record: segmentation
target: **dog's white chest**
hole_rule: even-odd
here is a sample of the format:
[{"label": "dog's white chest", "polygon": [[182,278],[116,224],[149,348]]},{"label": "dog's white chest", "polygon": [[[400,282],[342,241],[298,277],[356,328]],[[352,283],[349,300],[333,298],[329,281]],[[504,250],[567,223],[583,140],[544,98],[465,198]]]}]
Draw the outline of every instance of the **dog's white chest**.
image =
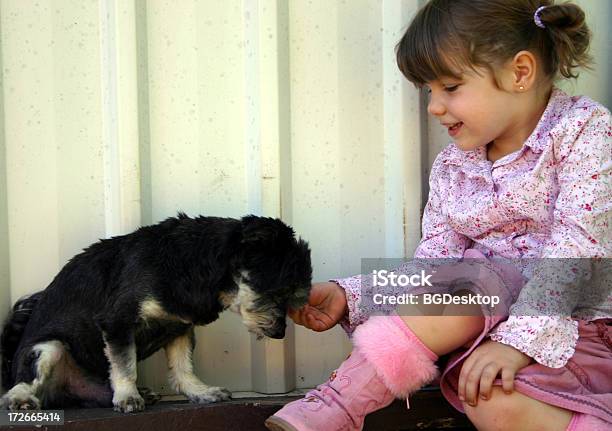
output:
[{"label": "dog's white chest", "polygon": [[139,317],[145,321],[150,320],[161,320],[174,321],[189,324],[193,323],[191,321],[169,313],[164,310],[162,306],[157,300],[150,298],[151,299],[146,299],[141,303]]}]

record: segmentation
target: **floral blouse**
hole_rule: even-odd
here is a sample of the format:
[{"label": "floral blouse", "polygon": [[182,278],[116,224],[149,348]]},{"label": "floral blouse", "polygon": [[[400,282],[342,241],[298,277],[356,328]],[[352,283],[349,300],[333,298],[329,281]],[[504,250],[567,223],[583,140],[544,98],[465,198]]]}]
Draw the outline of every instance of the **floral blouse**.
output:
[{"label": "floral blouse", "polygon": [[[414,254],[415,258],[461,258],[466,249],[473,248],[490,257],[537,264],[518,265],[527,281],[510,310],[509,318],[495,327],[489,336],[494,340],[514,347],[548,367],[561,368],[573,354],[578,337],[577,319],[593,320],[612,317],[611,249],[612,163],[611,114],[605,107],[586,97],[571,97],[554,87],[545,111],[536,127],[521,149],[493,162],[487,160],[486,147],[464,152],[451,143],[437,157],[432,167],[429,198],[422,219],[422,239]],[[349,332],[374,311],[361,308],[361,275],[335,281],[345,289],[349,308],[348,321],[343,324]],[[583,288],[595,280],[600,289],[587,292]]]}]

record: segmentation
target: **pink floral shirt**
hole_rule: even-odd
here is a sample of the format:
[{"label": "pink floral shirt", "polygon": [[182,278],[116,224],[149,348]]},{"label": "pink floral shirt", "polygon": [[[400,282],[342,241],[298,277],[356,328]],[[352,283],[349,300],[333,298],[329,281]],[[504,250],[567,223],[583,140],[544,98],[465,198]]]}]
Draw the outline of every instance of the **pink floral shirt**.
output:
[{"label": "pink floral shirt", "polygon": [[[518,259],[522,262],[535,261],[529,258],[604,258],[595,260],[577,259],[574,266],[559,263],[524,266],[520,269],[528,280],[510,310],[509,318],[497,326],[490,335],[493,340],[513,346],[545,366],[561,368],[573,354],[578,336],[576,319],[612,318],[611,270],[608,261],[612,254],[611,222],[612,194],[611,178],[612,162],[611,115],[605,107],[586,97],[571,97],[554,87],[545,111],[536,127],[521,149],[494,162],[488,161],[485,146],[465,153],[451,143],[437,157],[432,167],[429,199],[422,219],[422,239],[415,253],[414,258],[461,258],[466,248],[475,248],[488,257]],[[360,308],[361,276],[355,276],[336,281],[346,290],[349,314],[345,327],[349,332],[373,311]],[[598,277],[608,291],[590,297],[582,292],[579,286],[593,277]]]}]

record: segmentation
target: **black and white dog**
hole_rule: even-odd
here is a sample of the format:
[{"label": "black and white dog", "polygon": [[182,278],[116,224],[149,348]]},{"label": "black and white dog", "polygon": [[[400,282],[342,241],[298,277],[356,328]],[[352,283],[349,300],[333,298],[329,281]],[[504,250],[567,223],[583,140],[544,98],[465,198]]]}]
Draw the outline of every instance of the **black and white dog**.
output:
[{"label": "black and white dog", "polygon": [[249,331],[260,337],[283,338],[285,333],[287,307],[297,308],[306,303],[311,285],[311,268],[310,251],[306,242],[295,238],[293,230],[278,219],[249,216],[238,219],[207,217],[191,218],[179,212],[178,217],[169,218],[159,224],[141,228],[130,234],[99,241],[68,262],[45,290],[22,299],[16,303],[4,327],[0,342],[2,357],[2,383],[7,392],[0,400],[0,409],[21,409],[110,406],[125,413],[144,409],[144,401],[136,385],[136,363],[164,347],[167,356],[170,384],[196,404],[228,400],[232,395],[225,389],[206,385],[194,375],[191,356],[194,345],[194,326],[207,324],[216,320],[222,311],[229,308],[240,313]]}]

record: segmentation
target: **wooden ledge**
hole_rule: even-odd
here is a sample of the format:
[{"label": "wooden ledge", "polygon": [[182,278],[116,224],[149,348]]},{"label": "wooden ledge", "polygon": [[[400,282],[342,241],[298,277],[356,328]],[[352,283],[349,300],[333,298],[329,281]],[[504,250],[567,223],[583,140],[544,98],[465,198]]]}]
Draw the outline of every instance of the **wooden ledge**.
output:
[{"label": "wooden ledge", "polygon": [[[210,405],[194,405],[184,401],[163,402],[150,406],[143,412],[132,414],[121,414],[109,409],[82,409],[65,411],[65,423],[63,427],[55,426],[33,428],[23,427],[2,427],[2,429],[29,430],[110,431],[160,430],[172,431],[267,431],[263,424],[264,420],[287,403],[301,397],[277,397],[246,398]],[[398,400],[388,407],[372,414],[367,417],[364,431],[396,431],[444,429],[455,430],[475,430],[467,418],[449,405],[437,389],[427,388],[412,396],[410,402],[411,408],[407,411],[405,402]]]}]

